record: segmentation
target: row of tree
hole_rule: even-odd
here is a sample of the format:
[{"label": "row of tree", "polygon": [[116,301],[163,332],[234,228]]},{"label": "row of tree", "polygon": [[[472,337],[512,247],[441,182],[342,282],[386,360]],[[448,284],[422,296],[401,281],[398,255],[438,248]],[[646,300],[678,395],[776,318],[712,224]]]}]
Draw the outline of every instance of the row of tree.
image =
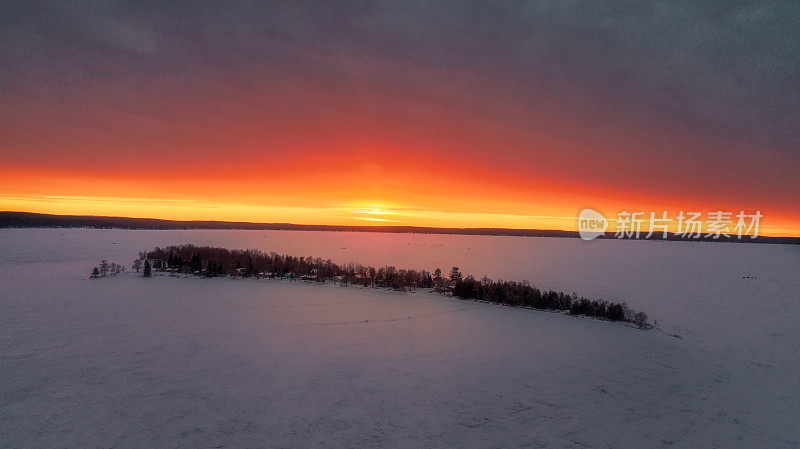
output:
[{"label": "row of tree", "polygon": [[[110,263],[106,260],[101,260],[98,266],[93,267],[90,277],[95,278],[110,276],[114,276],[126,273],[126,268],[120,264],[114,263]],[[151,277],[152,274],[150,262],[142,256],[145,253],[141,253],[142,257],[135,259],[132,265],[132,269],[139,273],[143,269],[143,276],[147,277]]]},{"label": "row of tree", "polygon": [[261,277],[315,280],[319,282],[335,281],[342,285],[355,284],[367,287],[390,288],[402,291],[419,288],[431,289],[443,293],[451,292],[456,297],[512,306],[557,311],[615,321],[629,322],[643,328],[650,326],[645,312],[636,312],[623,303],[615,303],[602,300],[592,300],[572,294],[549,290],[544,292],[526,282],[494,281],[486,277],[478,281],[472,276],[464,276],[458,267],[453,267],[445,277],[439,267],[431,273],[425,270],[398,269],[393,266],[375,267],[352,263],[341,265],[316,257],[299,257],[255,250],[232,250],[218,247],[183,245],[162,248],[140,253],[133,266],[137,272],[143,265],[146,276],[151,276],[151,269],[189,275],[209,277],[227,276],[236,277]]},{"label": "row of tree", "polygon": [[90,276],[94,278],[110,276],[115,276],[119,274],[123,274],[126,272],[126,268],[120,264],[114,263],[110,263],[104,259],[99,262],[98,266],[94,267]]},{"label": "row of tree", "polygon": [[526,281],[521,282],[493,281],[487,278],[477,281],[471,275],[454,283],[452,291],[453,295],[465,299],[472,299],[511,306],[568,312],[572,315],[582,315],[614,321],[623,321],[633,323],[643,328],[648,326],[648,316],[643,312],[636,312],[623,303],[615,303],[602,300],[592,300],[572,294],[550,290],[544,291],[532,286]]}]

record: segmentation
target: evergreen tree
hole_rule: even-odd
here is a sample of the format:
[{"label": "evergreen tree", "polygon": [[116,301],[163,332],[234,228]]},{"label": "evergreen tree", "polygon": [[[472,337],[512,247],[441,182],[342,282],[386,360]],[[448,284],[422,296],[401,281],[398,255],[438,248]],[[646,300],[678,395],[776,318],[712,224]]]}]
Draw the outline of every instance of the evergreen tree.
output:
[{"label": "evergreen tree", "polygon": [[143,276],[146,277],[151,277],[152,275],[151,270],[151,266],[149,260],[145,260],[143,271]]},{"label": "evergreen tree", "polygon": [[441,288],[443,284],[443,280],[442,273],[440,268],[436,268],[434,272],[433,280],[435,288]]},{"label": "evergreen tree", "polygon": [[202,264],[200,259],[198,255],[196,254],[195,254],[191,257],[190,262],[190,268],[192,272],[199,272],[201,269]]},{"label": "evergreen tree", "polygon": [[462,279],[462,275],[460,272],[458,267],[452,267],[450,274],[450,281],[454,284],[459,283]]}]

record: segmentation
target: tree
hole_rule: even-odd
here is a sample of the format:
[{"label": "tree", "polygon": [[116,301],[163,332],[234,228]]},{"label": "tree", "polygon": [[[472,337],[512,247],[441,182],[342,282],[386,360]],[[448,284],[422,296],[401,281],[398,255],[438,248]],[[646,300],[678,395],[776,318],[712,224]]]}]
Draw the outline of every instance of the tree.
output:
[{"label": "tree", "polygon": [[435,268],[433,279],[434,285],[437,289],[441,289],[443,286],[443,280],[442,273],[440,268]]},{"label": "tree", "polygon": [[108,274],[109,268],[109,264],[107,260],[101,260],[100,263],[99,267],[99,271],[101,276],[105,276]]},{"label": "tree", "polygon": [[201,269],[202,264],[200,259],[198,255],[194,254],[191,258],[189,263],[190,269],[193,272],[199,272]]},{"label": "tree", "polygon": [[99,277],[99,271],[98,267],[94,267],[93,271],[92,272],[91,277],[95,278]]},{"label": "tree", "polygon": [[642,312],[639,312],[634,315],[633,323],[639,327],[639,328],[643,328],[647,327],[648,323],[648,317],[646,313]]},{"label": "tree", "polygon": [[146,277],[150,277],[152,276],[151,271],[151,266],[149,260],[145,260],[143,271],[143,276]]},{"label": "tree", "polygon": [[140,271],[141,267],[141,259],[137,259],[139,258],[135,259],[134,259],[133,263],[132,268],[138,272]]},{"label": "tree", "polygon": [[451,282],[455,284],[461,281],[462,279],[462,275],[459,270],[459,267],[452,267],[449,277]]}]

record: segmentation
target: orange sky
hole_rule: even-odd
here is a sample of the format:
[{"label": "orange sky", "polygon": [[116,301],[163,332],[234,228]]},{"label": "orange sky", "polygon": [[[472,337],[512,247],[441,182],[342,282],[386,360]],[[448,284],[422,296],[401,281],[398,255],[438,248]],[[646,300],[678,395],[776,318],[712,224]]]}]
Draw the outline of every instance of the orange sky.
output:
[{"label": "orange sky", "polygon": [[424,169],[396,162],[342,163],[334,159],[320,161],[312,160],[247,168],[248,175],[239,177],[229,173],[147,174],[116,172],[112,174],[86,172],[3,170],[0,179],[0,210],[16,210],[48,213],[148,217],[187,220],[215,220],[325,224],[363,224],[457,227],[495,227],[575,230],[577,212],[587,206],[600,211],[612,220],[619,211],[667,211],[675,217],[679,210],[706,212],[721,210],[735,213],[743,209],[750,213],[760,210],[766,215],[761,222],[761,235],[798,235],[798,216],[791,211],[726,201],[712,201],[690,197],[666,198],[623,189],[601,188],[591,183],[565,182],[544,176],[536,178],[440,163],[449,170]]},{"label": "orange sky", "polygon": [[[495,38],[464,45],[463,31],[384,11],[367,12],[379,26],[347,28],[316,9],[307,15],[260,14],[256,11],[177,16],[175,11],[148,11],[133,18],[120,11],[97,11],[85,21],[103,23],[94,28],[71,22],[77,15],[38,11],[26,20],[11,20],[2,33],[11,40],[0,52],[9,68],[0,79],[0,210],[164,218],[324,224],[388,224],[428,226],[575,229],[577,213],[588,206],[613,218],[619,211],[762,211],[761,235],[800,235],[800,191],[795,175],[800,165],[786,102],[778,84],[761,85],[760,76],[775,78],[768,67],[738,67],[752,78],[736,78],[739,90],[716,88],[729,80],[719,57],[700,58],[681,68],[680,47],[659,49],[614,46],[597,48],[595,36],[572,35],[549,41],[545,50],[528,43],[530,28],[515,21],[513,11],[480,29]],[[628,42],[630,30],[611,30],[608,38]],[[272,21],[273,36],[260,36],[260,21]],[[60,37],[47,31],[55,25],[72,31]]]}]

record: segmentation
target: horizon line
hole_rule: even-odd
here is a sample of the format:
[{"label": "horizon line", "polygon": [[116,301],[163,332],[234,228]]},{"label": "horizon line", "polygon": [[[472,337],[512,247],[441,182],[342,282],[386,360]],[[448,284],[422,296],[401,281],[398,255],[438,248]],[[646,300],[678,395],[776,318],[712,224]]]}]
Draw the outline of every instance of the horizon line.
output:
[{"label": "horizon line", "polygon": [[[146,217],[132,217],[97,215],[76,215],[54,214],[20,211],[0,211],[0,228],[91,228],[110,229],[167,230],[214,229],[225,230],[281,230],[341,232],[409,233],[426,234],[508,236],[525,237],[580,238],[579,232],[574,230],[551,229],[487,227],[440,227],[390,224],[372,225],[303,224],[287,222],[267,222],[208,220],[180,220]],[[783,244],[800,244],[800,236],[758,236],[754,238],[710,238],[703,236],[692,239],[683,238],[669,231],[667,238],[617,238],[613,232],[607,232],[597,238],[607,240],[685,241],[691,242],[760,243]]]}]

